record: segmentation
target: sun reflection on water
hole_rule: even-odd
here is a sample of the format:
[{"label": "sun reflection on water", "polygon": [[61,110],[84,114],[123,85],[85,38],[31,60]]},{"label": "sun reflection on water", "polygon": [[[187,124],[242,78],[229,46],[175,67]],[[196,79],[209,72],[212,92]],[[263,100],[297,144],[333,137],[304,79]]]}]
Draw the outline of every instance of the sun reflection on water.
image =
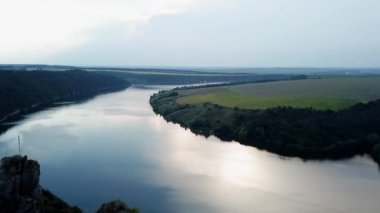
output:
[{"label": "sun reflection on water", "polygon": [[253,158],[252,154],[247,151],[247,149],[242,149],[237,146],[232,146],[230,150],[224,153],[221,164],[220,172],[221,177],[226,180],[238,184],[244,184],[244,179],[254,176],[255,170],[255,166],[252,164]]},{"label": "sun reflection on water", "polygon": [[42,178],[43,184],[66,200],[91,212],[100,202],[117,197],[126,200],[132,204],[141,208],[143,212],[153,212],[160,208],[164,212],[237,212],[241,213],[260,212],[276,213],[283,212],[317,213],[332,212],[378,212],[380,191],[379,173],[375,164],[367,159],[327,162],[304,162],[295,158],[284,160],[275,155],[233,142],[227,143],[212,137],[198,136],[176,124],[168,123],[161,117],[154,115],[148,102],[150,95],[157,90],[146,90],[131,88],[125,91],[98,97],[86,103],[48,110],[29,117],[0,137],[0,146],[1,150],[17,148],[17,135],[21,134],[23,141],[23,151],[31,157],[39,160],[43,166]]}]

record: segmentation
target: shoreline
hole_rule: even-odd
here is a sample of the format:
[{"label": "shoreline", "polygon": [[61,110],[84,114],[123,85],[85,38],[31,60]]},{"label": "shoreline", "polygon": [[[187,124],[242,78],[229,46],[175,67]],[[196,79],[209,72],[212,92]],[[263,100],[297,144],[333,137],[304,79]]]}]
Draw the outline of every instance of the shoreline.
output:
[{"label": "shoreline", "polygon": [[71,94],[50,100],[43,103],[36,103],[21,109],[18,109],[8,114],[1,118],[0,119],[0,125],[4,125],[4,123],[11,121],[14,119],[31,113],[40,111],[52,105],[57,102],[67,101],[74,100],[83,100],[99,95],[114,92],[121,91],[130,87],[132,85],[129,85],[125,86],[120,86],[108,87],[97,89],[95,90],[82,92]]},{"label": "shoreline", "polygon": [[[213,104],[178,104],[176,101],[179,96],[177,90],[162,91],[151,96],[150,103],[155,113],[163,117],[166,121],[178,124],[182,127],[190,129],[193,133],[207,137],[213,135],[224,141],[235,141],[243,145],[251,146],[283,156],[290,157],[297,157],[307,160],[324,160],[329,159],[333,160],[350,158],[357,155],[369,154],[380,166],[380,137],[377,131],[368,130],[361,132],[360,128],[365,128],[369,125],[377,124],[376,116],[366,116],[370,120],[357,125],[354,119],[356,114],[376,114],[380,100],[364,104],[358,104],[346,110],[342,110],[337,112],[308,109],[302,109],[287,107],[281,107],[262,110],[247,110],[235,108],[228,108]],[[334,121],[347,125],[337,129]],[[359,130],[352,130],[351,125],[358,126]],[[348,118],[344,116],[353,116]]]}]

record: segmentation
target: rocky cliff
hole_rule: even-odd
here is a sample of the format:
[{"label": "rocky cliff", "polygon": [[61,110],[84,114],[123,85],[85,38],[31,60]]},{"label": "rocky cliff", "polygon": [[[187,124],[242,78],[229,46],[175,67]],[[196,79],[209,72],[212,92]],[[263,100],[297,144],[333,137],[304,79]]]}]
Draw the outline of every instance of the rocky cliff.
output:
[{"label": "rocky cliff", "polygon": [[[60,199],[50,192],[42,188],[39,183],[40,171],[40,166],[38,162],[33,160],[29,160],[26,155],[25,157],[19,156],[7,157],[1,159],[0,172],[0,213],[78,213],[83,212],[77,207],[72,207]],[[119,200],[102,205],[101,208],[96,212],[103,213],[129,213],[138,212],[138,209],[132,209]]]}]

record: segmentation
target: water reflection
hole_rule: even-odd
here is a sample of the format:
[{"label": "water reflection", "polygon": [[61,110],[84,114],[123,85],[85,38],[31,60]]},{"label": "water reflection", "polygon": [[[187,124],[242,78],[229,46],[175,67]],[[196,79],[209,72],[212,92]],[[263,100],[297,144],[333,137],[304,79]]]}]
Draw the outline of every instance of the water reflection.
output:
[{"label": "water reflection", "polygon": [[31,157],[39,160],[42,165],[42,184],[69,202],[91,212],[103,202],[112,199],[123,199],[145,212],[308,212],[378,212],[380,205],[378,201],[380,194],[380,176],[376,165],[366,157],[358,157],[348,161],[304,162],[294,157],[284,160],[275,155],[235,143],[224,143],[213,137],[207,139],[202,136],[197,136],[177,125],[168,123],[158,116],[154,115],[148,103],[149,96],[158,88],[130,88],[122,92],[99,96],[89,102],[50,109],[33,115],[8,131],[0,137],[0,149],[9,153],[17,153],[17,134],[22,136],[22,151]]}]

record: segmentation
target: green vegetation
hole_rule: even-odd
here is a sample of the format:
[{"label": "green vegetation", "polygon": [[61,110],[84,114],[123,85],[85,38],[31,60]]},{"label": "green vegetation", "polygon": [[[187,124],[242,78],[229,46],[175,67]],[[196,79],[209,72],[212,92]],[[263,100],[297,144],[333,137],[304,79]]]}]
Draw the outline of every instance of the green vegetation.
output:
[{"label": "green vegetation", "polygon": [[237,107],[243,109],[263,109],[276,107],[281,106],[288,106],[296,108],[306,108],[311,107],[322,110],[327,109],[336,110],[348,107],[360,102],[356,100],[334,98],[328,97],[313,97],[291,96],[257,96],[242,94],[230,91],[223,92],[216,92],[196,95],[186,96],[182,97],[177,100],[177,103],[182,104],[188,104],[211,103],[223,106],[232,108]]},{"label": "green vegetation", "polygon": [[217,87],[213,87],[180,91],[180,98],[176,101],[180,104],[189,104],[210,103],[232,108],[237,107],[243,109],[263,109],[283,106],[287,106],[297,108],[305,108],[312,107],[319,110],[327,110],[325,109],[336,110],[343,109],[358,103],[363,103],[380,98],[380,78],[340,78],[338,79],[313,79],[293,81],[282,81],[246,84]]},{"label": "green vegetation", "polygon": [[[307,159],[338,159],[366,153],[371,154],[376,161],[380,163],[380,100],[369,101],[365,103],[358,103],[344,109],[334,111],[330,110],[320,110],[313,108],[298,108],[281,106],[277,107],[256,109],[247,109],[223,107],[223,103],[213,104],[209,102],[218,98],[223,101],[222,97],[227,94],[228,99],[225,103],[237,101],[235,94],[225,88],[249,87],[252,85],[240,85],[238,86],[212,87],[193,89],[179,89],[168,91],[162,91],[152,96],[150,102],[155,113],[162,115],[168,121],[177,123],[186,128],[190,128],[192,132],[206,136],[214,135],[222,140],[229,141],[234,140],[246,145],[253,146],[286,156],[295,156]],[[335,101],[334,97],[347,97],[349,96],[337,96],[338,93],[346,94],[352,97],[358,95],[354,90],[344,92],[337,88],[331,87],[326,99],[320,99]],[[181,102],[181,97],[190,97],[201,93],[204,102],[187,104]],[[371,97],[376,97],[377,93],[364,93],[359,100],[367,100]],[[369,81],[380,81],[376,79],[364,79],[360,85],[364,88]],[[221,93],[221,96],[206,96],[210,93]],[[286,84],[294,83],[298,85],[299,81],[288,82]],[[335,102],[334,106],[328,106],[334,108],[339,104]],[[256,85],[264,85],[269,83],[260,83]],[[362,80],[356,78],[355,83]],[[241,96],[246,97],[246,94],[241,93]],[[273,82],[273,84],[286,82]],[[241,104],[248,104],[243,102],[237,102]],[[281,101],[288,100],[279,98]],[[331,94],[335,95],[329,98]],[[313,102],[307,99],[309,103]]]},{"label": "green vegetation", "polygon": [[68,98],[95,94],[108,91],[113,91],[123,89],[129,86],[129,83],[124,80],[113,77],[78,70],[76,71],[63,71],[59,72],[37,71],[0,71],[0,123],[9,118],[56,101],[60,101]]}]

